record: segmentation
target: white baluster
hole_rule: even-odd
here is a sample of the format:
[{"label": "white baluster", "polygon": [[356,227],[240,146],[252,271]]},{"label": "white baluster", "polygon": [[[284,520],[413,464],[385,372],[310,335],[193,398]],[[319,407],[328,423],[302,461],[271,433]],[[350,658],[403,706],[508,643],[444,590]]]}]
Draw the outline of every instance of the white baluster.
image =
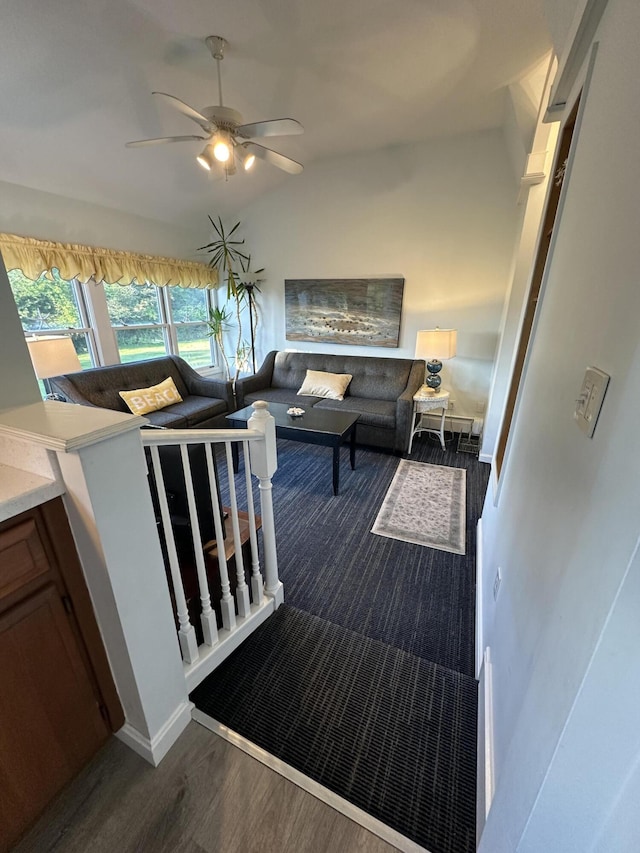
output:
[{"label": "white baluster", "polygon": [[178,619],[179,624],[178,637],[183,660],[189,664],[195,662],[199,657],[197,641],[194,628],[190,621],[188,611],[171,522],[158,448],[151,445],[150,450],[160,511],[167,550]]},{"label": "white baluster", "polygon": [[236,590],[236,598],[239,617],[247,617],[250,612],[249,590],[245,580],[241,538],[239,526],[239,522],[232,454],[231,442],[225,442],[226,457],[229,481],[230,503],[232,527],[234,539],[237,583]]},{"label": "white baluster", "polygon": [[262,432],[264,436],[264,441],[251,443],[250,454],[252,473],[259,479],[263,536],[265,556],[265,593],[273,598],[277,607],[284,602],[284,588],[278,577],[277,557],[272,497],[272,486],[271,479],[277,468],[277,458],[275,428],[275,421],[268,411],[268,404],[264,401],[256,401],[253,405],[254,412],[248,423],[248,428]]},{"label": "white baluster", "polygon": [[223,522],[220,512],[217,488],[217,481],[213,459],[211,443],[207,442],[205,446],[205,450],[211,495],[217,550],[218,562],[222,593],[221,604],[223,627],[228,630],[232,630],[236,624],[236,617],[233,597],[231,594],[223,531]]},{"label": "white baluster", "polygon": [[247,501],[251,550],[252,567],[251,580],[252,597],[254,605],[258,605],[262,603],[263,599],[263,579],[260,570],[258,546],[257,540],[254,501],[253,496],[249,450],[248,443],[244,441],[243,445],[245,474],[246,478]]},{"label": "white baluster", "polygon": [[188,445],[182,443],[180,447],[183,471],[185,479],[187,497],[191,527],[202,609],[201,616],[201,621],[205,643],[210,646],[215,645],[218,641],[217,625],[215,612],[211,609],[211,604],[200,531],[197,514],[188,450]]}]

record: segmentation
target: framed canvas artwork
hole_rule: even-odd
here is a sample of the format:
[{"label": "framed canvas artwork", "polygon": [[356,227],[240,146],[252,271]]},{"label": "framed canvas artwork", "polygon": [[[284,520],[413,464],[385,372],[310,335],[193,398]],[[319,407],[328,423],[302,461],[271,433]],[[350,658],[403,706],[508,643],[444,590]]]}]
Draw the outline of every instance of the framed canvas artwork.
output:
[{"label": "framed canvas artwork", "polygon": [[362,278],[358,279],[323,279],[285,280],[285,301],[286,339],[292,341],[314,341],[341,344],[398,348],[404,282],[404,278]]}]

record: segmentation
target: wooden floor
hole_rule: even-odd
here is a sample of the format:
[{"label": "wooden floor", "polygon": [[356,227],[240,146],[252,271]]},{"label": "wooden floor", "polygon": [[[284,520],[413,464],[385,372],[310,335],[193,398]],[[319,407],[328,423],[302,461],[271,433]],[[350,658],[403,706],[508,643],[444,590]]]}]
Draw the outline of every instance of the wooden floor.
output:
[{"label": "wooden floor", "polygon": [[193,721],[156,770],[113,737],[93,761],[49,808],[30,832],[15,849],[16,853],[55,851],[69,853],[147,851],[154,853],[267,853],[271,851],[305,853],[362,851],[366,853],[390,853],[396,849]]}]

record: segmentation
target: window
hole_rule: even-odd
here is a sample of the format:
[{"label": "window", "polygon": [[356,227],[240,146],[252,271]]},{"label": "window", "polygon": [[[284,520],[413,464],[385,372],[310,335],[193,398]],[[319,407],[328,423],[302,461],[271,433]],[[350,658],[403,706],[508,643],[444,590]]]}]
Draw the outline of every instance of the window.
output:
[{"label": "window", "polygon": [[30,335],[45,335],[68,334],[72,339],[81,364],[83,368],[91,367],[97,364],[94,333],[90,326],[87,308],[81,287],[76,281],[66,281],[60,278],[58,270],[53,270],[51,280],[43,277],[36,281],[29,280],[19,269],[8,270],[8,277],[24,331]]},{"label": "window", "polygon": [[116,284],[104,284],[104,290],[110,321],[115,333],[120,358],[123,363],[161,356],[170,352],[167,326],[161,312],[158,288],[152,285],[136,286],[123,286]]},{"label": "window", "polygon": [[101,362],[109,363],[117,360],[112,334],[121,362],[129,362],[171,354],[180,355],[195,369],[216,365],[216,354],[214,339],[208,336],[207,322],[212,304],[212,290],[171,287],[159,288],[153,285],[90,284],[83,286],[74,280],[66,282],[55,269],[50,279],[43,277],[36,281],[29,280],[20,270],[13,269],[7,273],[24,331],[30,335],[66,334],[72,338],[83,369],[97,365]]},{"label": "window", "polygon": [[137,285],[125,286],[104,284],[104,292],[111,324],[115,333],[121,362],[127,362],[156,357],[171,353],[178,354],[194,367],[211,366],[214,362],[213,339],[208,337],[206,321],[209,315],[210,291],[175,287],[158,288],[153,285]]},{"label": "window", "polygon": [[206,323],[209,318],[211,291],[176,287],[164,288],[168,301],[168,312],[172,330],[174,334],[174,350],[193,367],[211,366],[215,362],[214,339],[208,336],[208,327]]}]

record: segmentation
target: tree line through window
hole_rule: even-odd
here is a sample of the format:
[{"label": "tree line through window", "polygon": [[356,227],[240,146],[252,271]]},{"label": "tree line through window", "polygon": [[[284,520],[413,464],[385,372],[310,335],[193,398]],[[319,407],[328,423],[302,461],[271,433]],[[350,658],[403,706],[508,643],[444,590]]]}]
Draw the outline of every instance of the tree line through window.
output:
[{"label": "tree line through window", "polygon": [[19,269],[7,272],[24,331],[30,335],[70,334],[83,368],[101,363],[100,352],[117,352],[121,362],[136,361],[168,354],[178,354],[196,369],[215,365],[215,343],[208,335],[207,321],[212,304],[210,290],[174,287],[159,288],[153,285],[81,284],[76,281],[64,281],[54,269],[50,278],[41,277],[38,281],[29,280]]}]

